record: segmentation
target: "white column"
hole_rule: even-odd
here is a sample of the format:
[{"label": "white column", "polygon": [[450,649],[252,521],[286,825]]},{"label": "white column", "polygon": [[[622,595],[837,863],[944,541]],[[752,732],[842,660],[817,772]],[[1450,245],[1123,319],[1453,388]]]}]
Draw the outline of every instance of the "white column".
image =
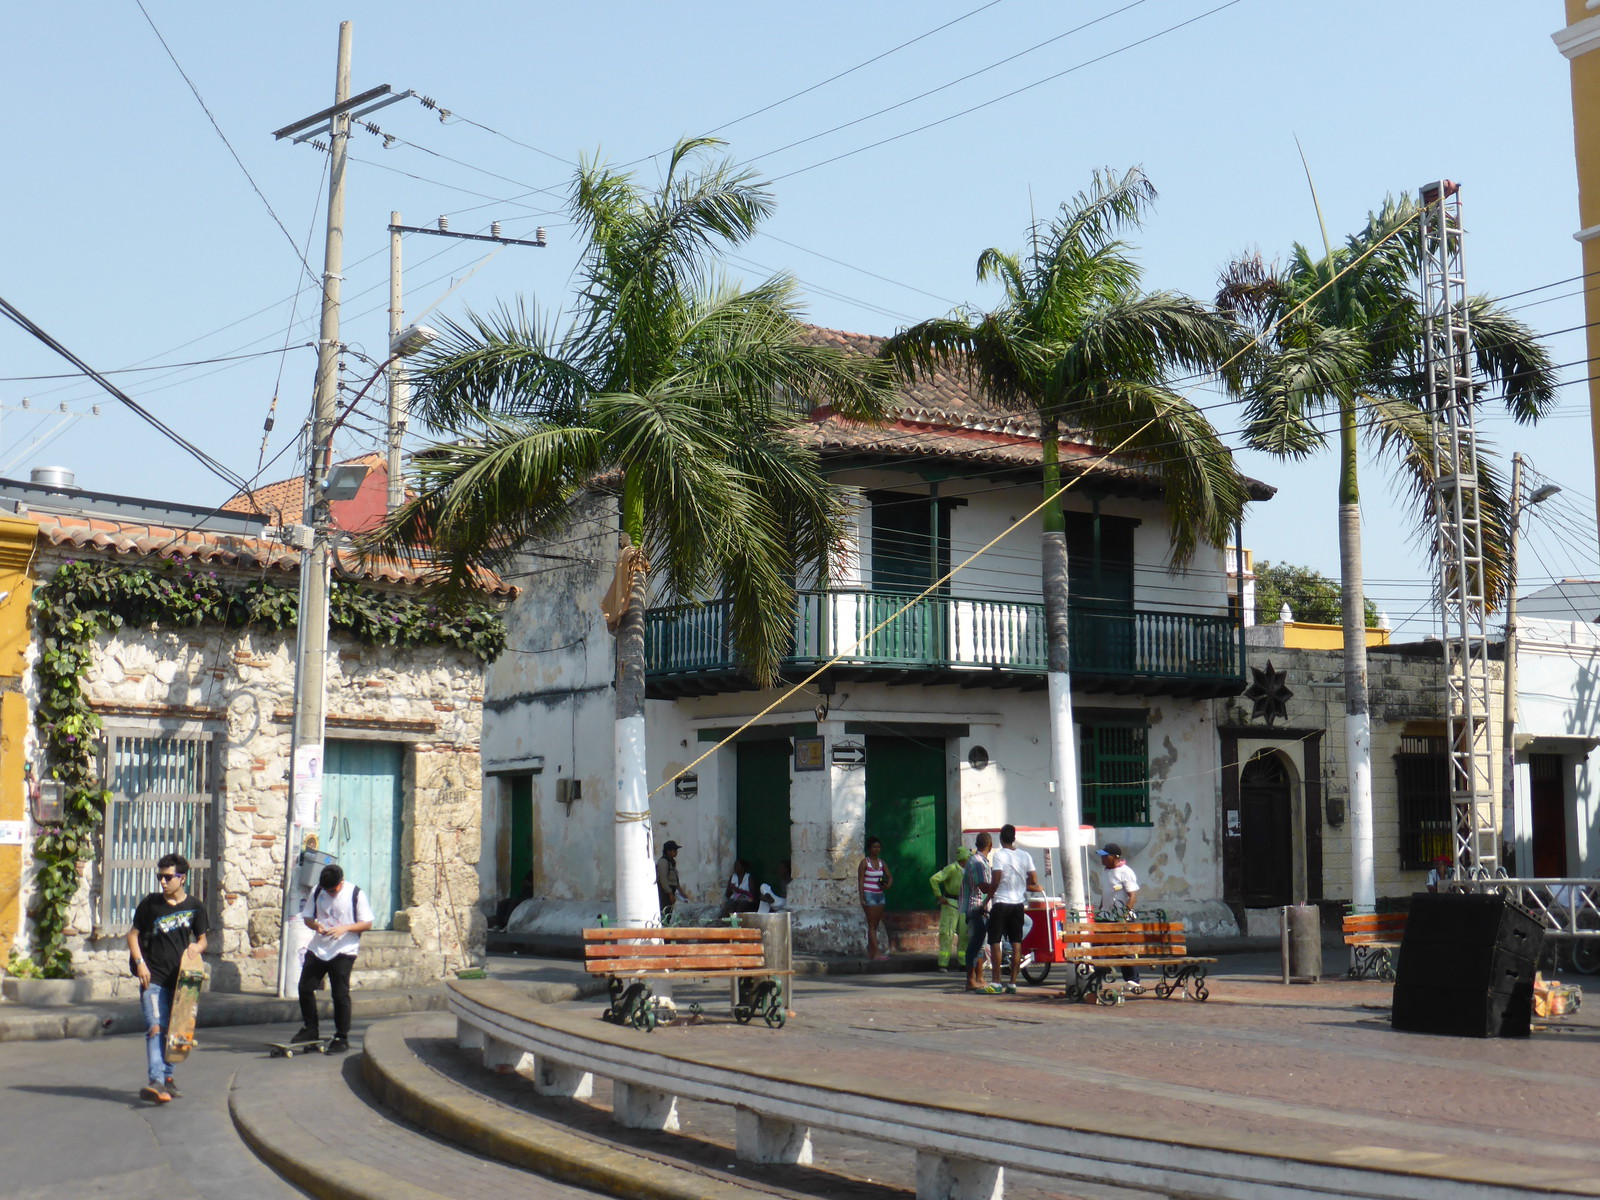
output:
[{"label": "white column", "polygon": [[753,1163],[810,1165],[814,1159],[809,1126],[764,1116],[747,1108],[737,1108],[736,1113],[736,1155],[740,1160]]},{"label": "white column", "polygon": [[534,1087],[539,1094],[549,1097],[585,1101],[593,1096],[593,1076],[590,1072],[544,1057],[538,1057],[533,1074]]},{"label": "white column", "polygon": [[501,1073],[514,1073],[525,1068],[532,1069],[534,1056],[520,1047],[490,1035],[485,1035],[482,1050],[483,1063],[486,1068]]},{"label": "white column", "polygon": [[1003,1169],[995,1164],[967,1159],[947,1157],[934,1152],[918,1150],[916,1157],[916,1200],[1003,1200]]},{"label": "white column", "polygon": [[613,1121],[627,1128],[674,1132],[680,1127],[676,1109],[677,1097],[670,1093],[614,1080],[613,1087]]}]

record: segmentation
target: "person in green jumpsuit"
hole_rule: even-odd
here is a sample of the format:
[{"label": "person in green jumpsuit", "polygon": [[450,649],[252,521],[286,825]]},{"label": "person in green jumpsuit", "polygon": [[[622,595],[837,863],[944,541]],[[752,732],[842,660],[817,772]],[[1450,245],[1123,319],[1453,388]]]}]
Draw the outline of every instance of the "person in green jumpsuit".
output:
[{"label": "person in green jumpsuit", "polygon": [[940,969],[949,969],[953,964],[958,968],[965,968],[966,920],[958,905],[964,867],[972,852],[969,847],[963,846],[956,851],[955,860],[930,877],[930,884],[938,900],[940,916],[939,924],[938,963]]}]

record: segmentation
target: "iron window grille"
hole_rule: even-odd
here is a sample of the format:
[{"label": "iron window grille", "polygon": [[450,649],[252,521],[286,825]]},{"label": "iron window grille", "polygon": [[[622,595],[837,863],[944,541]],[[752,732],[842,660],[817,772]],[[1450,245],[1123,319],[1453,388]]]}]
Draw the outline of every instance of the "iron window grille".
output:
[{"label": "iron window grille", "polygon": [[1148,733],[1146,725],[1127,723],[1079,724],[1079,735],[1082,808],[1084,822],[1095,826],[1116,827],[1150,825]]},{"label": "iron window grille", "polygon": [[1402,870],[1426,870],[1437,858],[1452,858],[1452,815],[1450,789],[1450,763],[1444,736],[1404,735],[1400,741],[1400,750],[1395,756],[1400,866]]},{"label": "iron window grille", "polygon": [[158,860],[167,853],[183,854],[191,866],[184,890],[202,902],[214,927],[217,921],[217,853],[221,824],[221,791],[222,733],[191,729],[108,728],[105,734],[103,772],[111,794],[102,828],[102,873],[96,932],[103,937],[126,934],[140,900],[157,889],[155,876]]}]

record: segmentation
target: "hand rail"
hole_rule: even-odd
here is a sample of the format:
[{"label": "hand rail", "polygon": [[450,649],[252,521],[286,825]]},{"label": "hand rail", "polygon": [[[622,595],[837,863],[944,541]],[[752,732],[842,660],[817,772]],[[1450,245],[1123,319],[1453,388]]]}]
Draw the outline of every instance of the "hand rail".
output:
[{"label": "hand rail", "polygon": [[[1048,660],[1043,604],[952,596],[926,596],[879,630],[906,602],[906,594],[856,589],[798,592],[791,641],[784,665],[809,666],[840,655],[847,664],[964,670],[991,669],[1043,674]],[[1242,677],[1234,617],[1214,614],[1076,607],[1070,613],[1071,670],[1090,674],[1230,680]],[[647,615],[647,671],[656,673],[736,671],[738,664],[729,632],[731,602],[720,598],[703,604],[652,608]]]}]

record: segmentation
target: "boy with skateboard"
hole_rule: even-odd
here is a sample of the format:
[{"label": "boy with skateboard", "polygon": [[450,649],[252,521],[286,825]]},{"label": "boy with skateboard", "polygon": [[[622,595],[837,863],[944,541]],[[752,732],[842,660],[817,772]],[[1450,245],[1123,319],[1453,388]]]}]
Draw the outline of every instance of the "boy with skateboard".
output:
[{"label": "boy with skateboard", "polygon": [[291,1044],[321,1042],[315,994],[324,978],[330,979],[336,1036],[326,1044],[327,1053],[347,1051],[351,1019],[350,979],[359,946],[360,934],[372,928],[373,912],[358,886],[346,884],[342,868],[334,863],[322,868],[318,883],[299,913],[306,925],[316,934],[307,948],[299,982],[299,996],[303,1025]]},{"label": "boy with skateboard", "polygon": [[158,1103],[167,1103],[177,1094],[167,1050],[167,1033],[171,1021],[173,1002],[186,953],[203,954],[207,943],[208,919],[204,907],[184,890],[189,864],[183,856],[173,853],[159,859],[156,875],[161,889],[146,896],[137,907],[127,939],[131,971],[140,981],[141,1007],[146,1029],[148,1084],[139,1092],[142,1098]]}]

